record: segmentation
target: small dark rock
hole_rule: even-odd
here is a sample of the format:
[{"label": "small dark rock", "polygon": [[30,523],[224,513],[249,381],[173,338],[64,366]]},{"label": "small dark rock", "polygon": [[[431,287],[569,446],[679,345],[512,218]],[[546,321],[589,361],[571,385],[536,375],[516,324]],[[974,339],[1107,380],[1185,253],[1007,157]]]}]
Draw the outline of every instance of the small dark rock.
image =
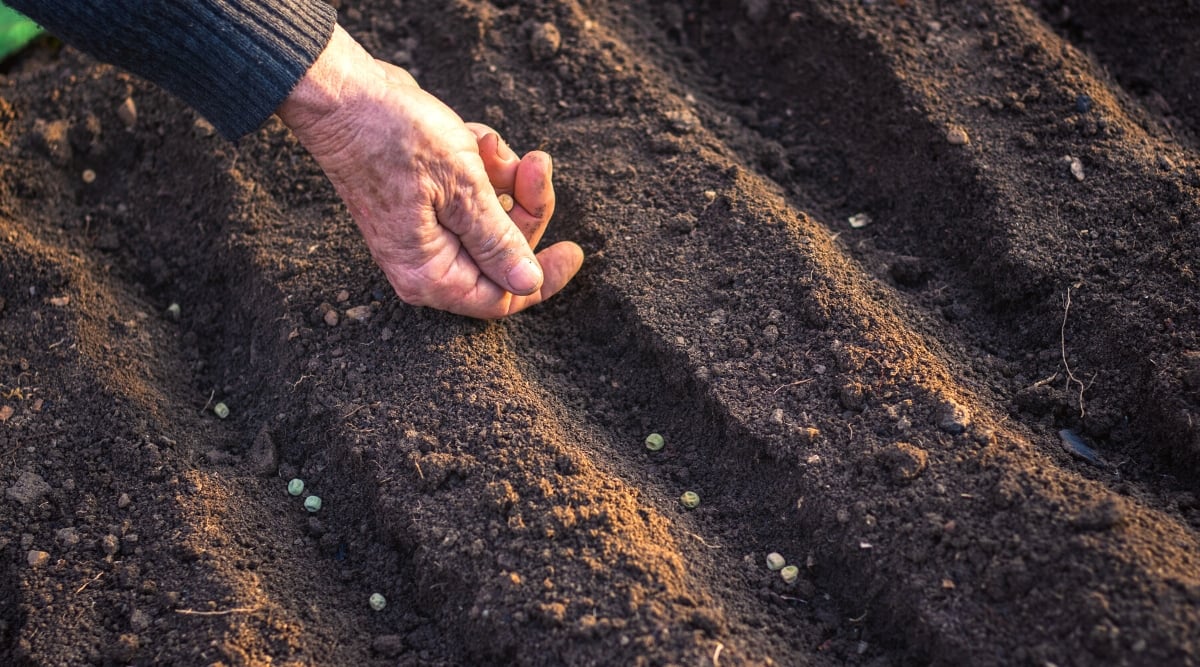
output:
[{"label": "small dark rock", "polygon": [[1093,105],[1093,101],[1091,97],[1085,94],[1081,94],[1076,97],[1075,106],[1076,111],[1080,113],[1088,113],[1091,109]]},{"label": "small dark rock", "polygon": [[964,432],[971,421],[971,415],[968,408],[950,399],[944,399],[935,412],[935,422],[940,429],[951,434],[960,434]]},{"label": "small dark rock", "polygon": [[278,466],[278,456],[277,449],[268,427],[264,425],[259,431],[252,444],[248,453],[248,460],[253,473],[259,475],[270,475],[275,473]]}]

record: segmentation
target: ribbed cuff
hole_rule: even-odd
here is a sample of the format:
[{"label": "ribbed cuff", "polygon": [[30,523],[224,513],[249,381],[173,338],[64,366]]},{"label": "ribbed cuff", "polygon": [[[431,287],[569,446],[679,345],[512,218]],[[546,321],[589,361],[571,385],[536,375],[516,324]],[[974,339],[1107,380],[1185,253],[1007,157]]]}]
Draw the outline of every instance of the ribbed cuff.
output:
[{"label": "ribbed cuff", "polygon": [[87,3],[74,0],[6,0],[7,4],[24,13],[76,48],[141,76],[172,92],[202,114],[227,138],[235,139],[258,128],[280,105],[326,46],[336,23],[336,10],[320,0],[166,0],[159,2],[139,0],[95,0]]}]

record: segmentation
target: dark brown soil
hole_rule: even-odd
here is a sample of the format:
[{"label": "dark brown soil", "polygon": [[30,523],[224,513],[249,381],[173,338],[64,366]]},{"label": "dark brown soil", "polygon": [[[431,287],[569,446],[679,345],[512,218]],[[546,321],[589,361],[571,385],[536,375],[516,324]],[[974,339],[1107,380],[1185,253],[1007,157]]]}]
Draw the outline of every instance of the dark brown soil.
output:
[{"label": "dark brown soil", "polygon": [[[156,664],[894,665],[1200,664],[1200,113],[1200,12],[1194,2],[1004,2],[742,0],[623,3],[600,0],[342,1],[342,23],[378,56],[403,64],[464,116],[501,128],[513,146],[553,153],[561,205],[549,236],[579,240],[590,256],[577,280],[549,304],[501,322],[483,323],[404,305],[390,292],[321,171],[276,121],[233,146],[155,87],[47,41],[8,64],[0,78],[0,662],[7,665]],[[284,487],[299,476],[325,505],[312,515]],[[788,585],[764,563],[775,550],[801,570]],[[557,54],[534,35],[548,21],[563,35]],[[116,112],[128,96],[139,112],[131,129]],[[667,439],[657,454],[642,444],[651,431]],[[688,489],[703,500],[689,512],[677,500]],[[1065,448],[1064,428],[1094,451]],[[379,613],[366,604],[373,591],[389,599]],[[365,322],[346,316],[353,306],[369,306]]]}]

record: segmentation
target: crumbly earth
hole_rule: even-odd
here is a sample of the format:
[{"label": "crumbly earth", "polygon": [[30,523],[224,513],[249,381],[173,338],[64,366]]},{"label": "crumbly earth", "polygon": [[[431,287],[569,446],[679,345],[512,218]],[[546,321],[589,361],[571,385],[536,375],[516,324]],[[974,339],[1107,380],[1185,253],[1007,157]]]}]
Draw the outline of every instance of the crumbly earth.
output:
[{"label": "crumbly earth", "polygon": [[[146,83],[47,40],[4,66],[0,95],[0,664],[471,665],[1194,665],[1200,662],[1200,266],[1200,9],[1194,2],[964,0],[686,0],[651,4],[610,0],[342,0],[341,22],[377,56],[402,64],[464,116],[500,128],[514,147],[553,153],[560,204],[550,239],[577,239],[590,255],[578,279],[551,302],[505,321],[485,323],[404,305],[390,292],[323,174],[277,121],[231,145],[177,101]],[[313,515],[284,490],[294,476],[325,501]],[[764,565],[772,551],[800,569],[790,585]],[[649,432],[665,436],[661,452],[643,446]],[[702,498],[690,512],[678,500],[688,489]],[[374,591],[388,598],[381,612],[366,604]]]}]

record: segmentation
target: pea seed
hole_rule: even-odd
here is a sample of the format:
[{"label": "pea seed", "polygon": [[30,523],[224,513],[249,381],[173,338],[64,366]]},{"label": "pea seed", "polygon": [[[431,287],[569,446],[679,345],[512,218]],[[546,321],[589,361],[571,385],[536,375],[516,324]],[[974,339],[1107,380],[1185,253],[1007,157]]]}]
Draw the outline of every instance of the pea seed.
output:
[{"label": "pea seed", "polygon": [[219,419],[224,419],[228,417],[230,413],[228,406],[224,402],[219,402],[213,407],[213,411]]},{"label": "pea seed", "polygon": [[316,512],[320,510],[322,505],[322,501],[321,498],[315,495],[308,495],[304,501],[304,506],[307,511],[312,512]]},{"label": "pea seed", "polygon": [[767,567],[772,571],[777,571],[783,568],[786,564],[784,557],[780,554],[776,552],[772,552],[767,555],[766,558]]},{"label": "pea seed", "polygon": [[700,498],[697,493],[690,491],[686,491],[680,496],[680,501],[683,506],[688,509],[695,509],[700,503]]},{"label": "pea seed", "polygon": [[798,579],[799,570],[797,566],[793,565],[784,566],[780,571],[780,577],[787,583],[793,583]]},{"label": "pea seed", "polygon": [[293,496],[299,496],[304,490],[304,481],[298,478],[294,478],[288,482],[287,489],[289,494]]},{"label": "pea seed", "polygon": [[170,317],[175,320],[179,319],[181,315],[181,306],[177,303],[173,302],[167,307],[167,312]]},{"label": "pea seed", "polygon": [[646,447],[651,451],[660,451],[665,445],[665,441],[662,435],[656,433],[652,433],[646,437],[645,442]]},{"label": "pea seed", "polygon": [[511,212],[515,204],[513,197],[508,194],[505,193],[498,195],[498,200],[505,212]]},{"label": "pea seed", "polygon": [[384,609],[387,602],[385,597],[382,594],[374,593],[370,595],[368,602],[371,608],[376,611],[380,611]]}]

